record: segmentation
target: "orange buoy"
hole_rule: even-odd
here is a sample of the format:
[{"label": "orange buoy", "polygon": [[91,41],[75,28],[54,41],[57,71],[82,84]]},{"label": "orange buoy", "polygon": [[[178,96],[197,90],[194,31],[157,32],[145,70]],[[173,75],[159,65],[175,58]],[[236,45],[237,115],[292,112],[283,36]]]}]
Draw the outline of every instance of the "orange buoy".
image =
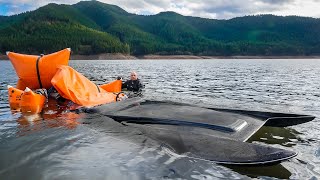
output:
[{"label": "orange buoy", "polygon": [[33,92],[32,90],[27,87],[26,88],[21,97],[20,105],[21,111],[21,112],[26,113],[39,113],[41,112],[43,107],[46,100],[46,99],[45,95],[38,94]]},{"label": "orange buoy", "polygon": [[52,88],[51,81],[52,78],[55,74],[59,65],[68,65],[71,49],[70,51],[70,47],[65,49],[51,54],[38,56],[32,55],[20,54],[12,52],[7,52],[7,55],[14,67],[19,78],[18,84],[17,85],[17,89],[24,90],[27,86],[32,89],[37,89],[44,88],[49,89],[51,86]]},{"label": "orange buoy", "polygon": [[18,89],[13,87],[13,86],[8,85],[8,95],[9,103],[11,110],[15,110],[19,111],[20,110],[20,106],[21,96],[22,95],[24,91]]},{"label": "orange buoy", "polygon": [[116,80],[114,81],[113,81],[107,84],[100,85],[100,88],[104,89],[105,91],[110,92],[116,93],[121,92],[122,85],[122,81],[120,80]]}]

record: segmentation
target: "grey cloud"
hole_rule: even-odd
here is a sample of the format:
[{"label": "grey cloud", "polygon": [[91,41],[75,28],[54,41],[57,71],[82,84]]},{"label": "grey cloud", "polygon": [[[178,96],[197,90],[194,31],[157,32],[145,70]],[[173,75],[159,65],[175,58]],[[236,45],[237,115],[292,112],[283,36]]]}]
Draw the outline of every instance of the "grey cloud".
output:
[{"label": "grey cloud", "polygon": [[[283,12],[289,7],[296,6],[300,3],[305,2],[302,0],[98,0],[105,3],[117,5],[122,8],[131,13],[144,14],[147,12],[151,14],[155,14],[164,11],[175,11],[183,15],[206,17],[222,19],[231,18],[236,16],[240,16],[256,14],[271,14],[274,12]],[[9,10],[13,13],[17,13],[28,10],[33,10],[48,3],[69,4],[73,4],[78,2],[81,0],[69,0],[65,1],[61,0],[12,0],[8,2],[7,0],[0,0],[0,5],[5,4],[9,6]],[[314,2],[320,4],[320,0],[311,0],[308,2]]]},{"label": "grey cloud", "polygon": [[161,0],[163,1],[159,0],[161,1],[157,0],[144,0],[146,3],[158,6],[164,8],[169,7],[170,6],[170,2],[172,1],[169,0]]},{"label": "grey cloud", "polygon": [[275,5],[273,4],[283,5],[288,3],[292,3],[296,1],[294,0],[260,0],[260,1],[268,4],[272,4]]},{"label": "grey cloud", "polygon": [[162,11],[168,8],[169,8],[171,0],[158,1],[156,0],[101,0],[101,2],[117,5],[122,8],[129,12],[134,13],[141,13],[145,12],[156,13],[158,12],[153,12],[156,10],[154,9],[162,10]]},{"label": "grey cloud", "polygon": [[221,19],[226,19],[231,18],[236,16],[240,16],[256,14],[269,14],[275,11],[283,9],[288,3],[293,3],[297,0],[248,0],[244,1],[234,0],[224,1],[220,0],[212,1],[208,0],[204,0],[200,2],[198,2],[202,5],[195,8],[190,7],[192,11],[196,14],[211,14],[215,16],[216,18]]},{"label": "grey cloud", "polygon": [[[183,15],[196,16],[212,18],[225,19],[234,18],[232,17],[241,16],[259,14],[273,14],[273,12],[278,12],[285,11],[289,5],[296,6],[300,2],[301,4],[302,0],[105,0],[106,3],[110,3],[115,4],[121,7],[130,12],[145,14],[145,12],[150,12],[150,14],[155,14],[161,11],[175,11]],[[320,2],[320,0],[311,0],[314,2]]]},{"label": "grey cloud", "polygon": [[10,15],[17,14],[22,12],[31,11],[36,9],[40,7],[50,3],[65,4],[70,4],[78,2],[80,0],[69,0],[65,1],[61,0],[45,0],[47,1],[39,0],[13,0],[9,1],[5,0],[0,0],[0,5],[2,6],[6,6],[8,10],[6,14],[4,15]]},{"label": "grey cloud", "polygon": [[[243,7],[239,6],[229,5],[216,6],[212,5],[214,6],[208,6],[202,9],[202,11],[204,11],[208,13],[215,13],[219,14],[220,13],[231,12],[236,14],[241,13],[245,10]],[[200,11],[201,11],[201,9],[197,9]]]}]

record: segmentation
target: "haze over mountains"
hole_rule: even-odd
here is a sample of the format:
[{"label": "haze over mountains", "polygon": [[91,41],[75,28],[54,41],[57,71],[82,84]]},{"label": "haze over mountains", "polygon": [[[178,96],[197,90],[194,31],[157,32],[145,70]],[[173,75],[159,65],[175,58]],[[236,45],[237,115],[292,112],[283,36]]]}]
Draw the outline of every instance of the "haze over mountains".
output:
[{"label": "haze over mountains", "polygon": [[145,16],[132,14],[125,11],[118,6],[106,4],[96,1],[85,1],[72,5],[64,5],[50,4],[33,11],[8,17],[0,15],[0,51],[3,55],[7,51],[36,54],[53,52],[70,46],[74,53],[86,55],[105,53],[120,53],[136,55],[155,54],[164,54],[168,55],[175,54],[223,56],[238,55],[264,55],[268,56],[283,55],[320,55],[320,19],[292,16],[283,17],[270,15],[250,16],[235,18],[228,20],[218,20],[184,16],[173,12],[165,12],[155,15]]}]

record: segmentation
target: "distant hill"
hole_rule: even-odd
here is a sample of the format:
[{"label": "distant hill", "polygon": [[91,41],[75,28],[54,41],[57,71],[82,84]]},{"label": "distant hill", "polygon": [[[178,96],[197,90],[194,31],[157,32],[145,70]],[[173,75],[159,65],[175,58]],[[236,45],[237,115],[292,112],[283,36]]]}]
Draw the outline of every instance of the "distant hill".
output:
[{"label": "distant hill", "polygon": [[49,4],[33,11],[11,16],[0,16],[0,52],[11,51],[36,54],[53,52],[70,46],[75,54],[87,55],[105,53],[120,53],[136,55],[154,54],[173,55],[206,55],[211,56],[248,55],[276,56],[281,55],[320,55],[320,19],[292,16],[283,17],[270,15],[248,16],[235,18],[228,20],[219,20],[185,16],[172,12],[163,12],[156,15],[145,16],[132,14],[125,11],[118,6],[106,4],[96,1],[85,1],[72,5],[65,5]]}]

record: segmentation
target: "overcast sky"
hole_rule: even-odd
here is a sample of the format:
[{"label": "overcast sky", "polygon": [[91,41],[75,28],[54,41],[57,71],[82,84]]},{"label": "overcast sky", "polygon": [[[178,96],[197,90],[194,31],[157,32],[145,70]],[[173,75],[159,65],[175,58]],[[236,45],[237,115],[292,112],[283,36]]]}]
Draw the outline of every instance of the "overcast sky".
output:
[{"label": "overcast sky", "polygon": [[[247,15],[265,14],[284,15],[291,15],[306,16],[320,18],[320,0],[98,0],[105,3],[117,5],[122,8],[131,13],[147,15],[154,14],[165,11],[174,11],[180,14],[184,15],[218,19],[227,19]],[[80,1],[78,0],[0,0],[0,15],[11,15],[27,11],[34,10],[41,6],[51,3],[64,4],[74,4]]]}]

